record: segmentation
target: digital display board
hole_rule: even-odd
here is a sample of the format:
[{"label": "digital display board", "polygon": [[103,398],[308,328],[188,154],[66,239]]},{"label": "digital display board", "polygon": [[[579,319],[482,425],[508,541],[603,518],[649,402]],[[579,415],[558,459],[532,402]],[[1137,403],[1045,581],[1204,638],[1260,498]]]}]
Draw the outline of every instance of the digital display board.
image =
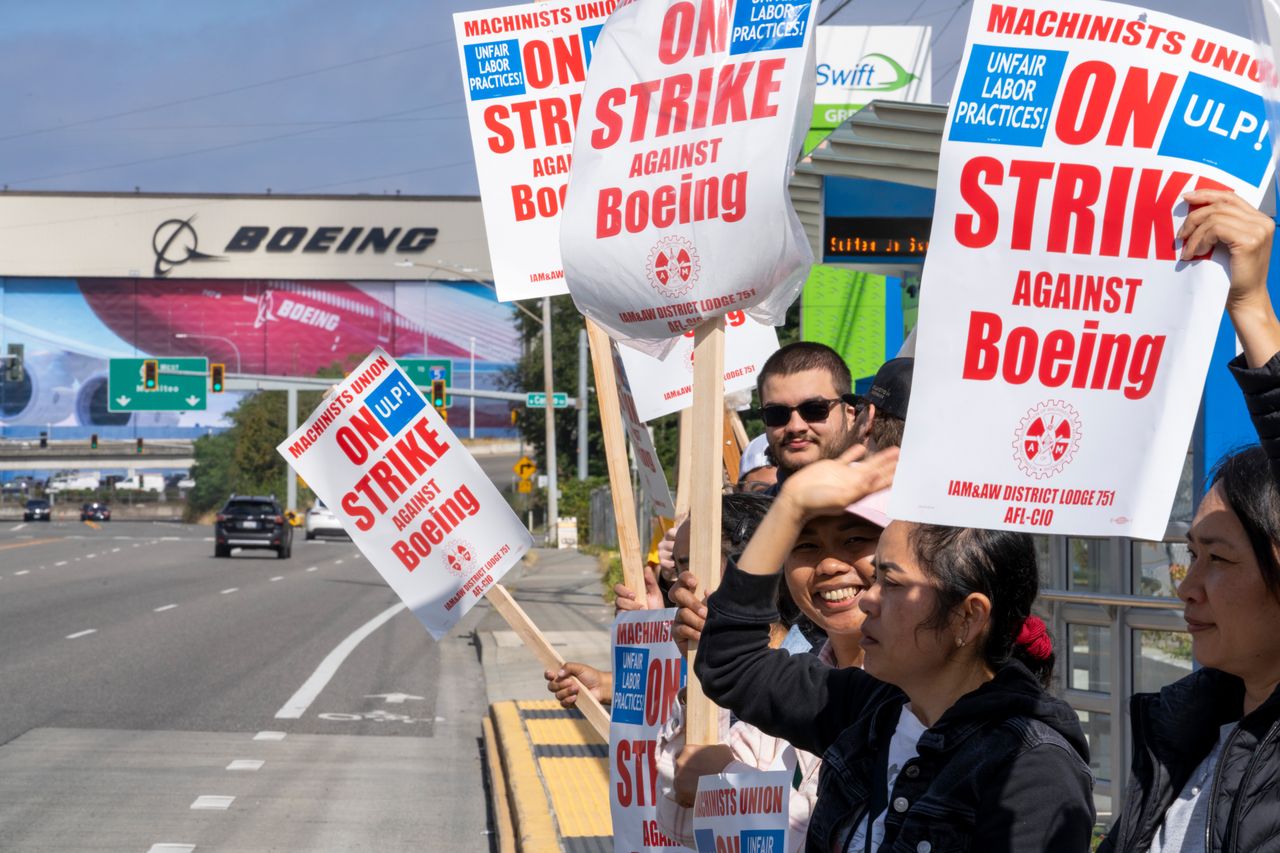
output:
[{"label": "digital display board", "polygon": [[896,259],[923,258],[928,248],[931,225],[931,217],[825,217],[825,242],[824,261],[838,261],[864,259]]}]

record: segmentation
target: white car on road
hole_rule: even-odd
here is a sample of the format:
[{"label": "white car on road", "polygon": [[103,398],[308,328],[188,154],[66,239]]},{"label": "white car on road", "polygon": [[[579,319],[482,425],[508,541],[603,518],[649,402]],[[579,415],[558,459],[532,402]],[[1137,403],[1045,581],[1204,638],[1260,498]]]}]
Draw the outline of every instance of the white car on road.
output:
[{"label": "white car on road", "polygon": [[318,501],[306,513],[304,522],[305,538],[312,541],[319,535],[346,535],[345,531],[332,512],[322,503],[322,502]]}]

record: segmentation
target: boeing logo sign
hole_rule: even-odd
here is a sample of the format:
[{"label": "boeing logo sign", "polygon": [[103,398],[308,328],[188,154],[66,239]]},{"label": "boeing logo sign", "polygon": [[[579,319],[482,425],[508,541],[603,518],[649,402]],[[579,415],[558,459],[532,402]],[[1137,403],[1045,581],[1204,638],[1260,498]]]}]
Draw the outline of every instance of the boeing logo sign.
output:
[{"label": "boeing logo sign", "polygon": [[199,238],[193,223],[196,216],[185,219],[168,219],[158,225],[152,236],[155,277],[166,277],[175,267],[192,262],[229,261],[236,255],[263,253],[271,255],[295,253],[311,256],[327,254],[342,255],[372,253],[378,255],[392,253],[396,256],[422,254],[436,242],[439,229],[432,227],[327,226],[314,227],[291,225],[278,226],[252,225],[239,226],[224,247],[222,256],[199,251]]}]

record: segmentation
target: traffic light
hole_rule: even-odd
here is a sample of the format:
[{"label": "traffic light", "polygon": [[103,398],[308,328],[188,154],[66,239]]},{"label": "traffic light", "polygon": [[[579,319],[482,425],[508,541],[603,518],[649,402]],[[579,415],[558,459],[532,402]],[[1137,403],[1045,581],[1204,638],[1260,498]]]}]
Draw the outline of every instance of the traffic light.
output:
[{"label": "traffic light", "polygon": [[510,411],[510,420],[512,426],[517,426],[520,419],[519,414],[519,410],[513,407]]},{"label": "traffic light", "polygon": [[158,362],[155,360],[144,360],[143,365],[143,387],[145,391],[154,391],[158,389]]},{"label": "traffic light", "polygon": [[211,393],[222,393],[224,390],[225,365],[221,363],[215,363],[210,365],[211,389]]},{"label": "traffic light", "polygon": [[144,441],[142,437],[136,437],[136,454],[143,454],[144,445]]},{"label": "traffic light", "polygon": [[97,450],[99,445],[99,435],[95,433],[91,434],[90,441],[90,446],[92,450]]},{"label": "traffic light", "polygon": [[446,384],[444,379],[433,379],[431,385],[431,403],[443,419],[447,420],[446,393]]},{"label": "traffic light", "polygon": [[8,355],[5,366],[5,379],[10,382],[21,382],[24,377],[24,344],[16,343],[9,343],[7,349]]}]

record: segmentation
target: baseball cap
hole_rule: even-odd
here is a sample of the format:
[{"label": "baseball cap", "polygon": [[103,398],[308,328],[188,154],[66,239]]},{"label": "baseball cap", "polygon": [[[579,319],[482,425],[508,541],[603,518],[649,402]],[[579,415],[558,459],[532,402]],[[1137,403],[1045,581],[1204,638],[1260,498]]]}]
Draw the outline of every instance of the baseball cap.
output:
[{"label": "baseball cap", "polygon": [[772,465],[767,456],[767,435],[761,434],[750,441],[744,450],[740,459],[739,474],[740,479],[753,470]]},{"label": "baseball cap", "polygon": [[914,363],[914,358],[902,357],[892,359],[884,363],[877,372],[870,388],[862,397],[864,401],[877,407],[877,411],[900,419],[905,420],[910,396]]},{"label": "baseball cap", "polygon": [[891,492],[891,487],[875,492],[846,507],[846,512],[853,514],[883,528],[888,526],[892,519],[888,514],[889,500]]}]

